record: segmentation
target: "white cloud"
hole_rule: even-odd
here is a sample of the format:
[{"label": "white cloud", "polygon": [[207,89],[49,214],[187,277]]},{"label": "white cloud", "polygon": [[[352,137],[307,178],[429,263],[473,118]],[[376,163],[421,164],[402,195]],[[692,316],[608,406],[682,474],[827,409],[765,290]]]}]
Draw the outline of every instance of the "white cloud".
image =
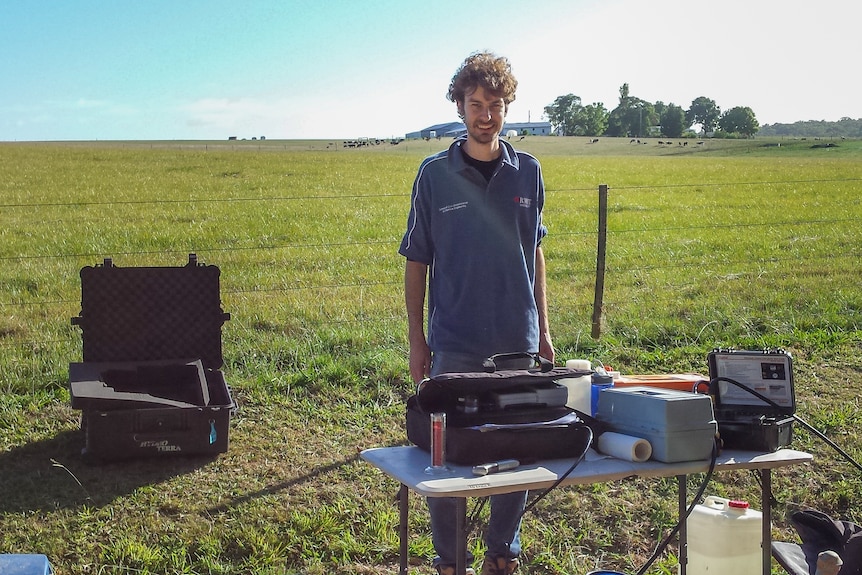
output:
[{"label": "white cloud", "polygon": [[80,98],[71,104],[66,104],[72,108],[85,109],[96,109],[105,108],[110,106],[110,102],[103,100],[96,100]]}]

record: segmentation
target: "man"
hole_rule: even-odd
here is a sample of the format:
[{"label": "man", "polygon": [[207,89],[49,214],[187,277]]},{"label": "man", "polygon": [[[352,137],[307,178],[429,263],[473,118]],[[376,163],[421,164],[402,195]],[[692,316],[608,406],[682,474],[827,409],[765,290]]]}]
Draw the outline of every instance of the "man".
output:
[{"label": "man", "polygon": [[[540,165],[534,157],[516,150],[499,138],[510,102],[514,101],[517,84],[507,59],[484,51],[467,57],[450,83],[448,98],[455,103],[468,133],[442,152],[423,160],[414,183],[407,227],[399,252],[406,257],[405,295],[409,329],[409,368],[416,383],[429,376],[450,372],[482,371],[482,361],[494,353],[534,351],[553,362],[554,350],[549,332],[545,283],[545,265],[541,242],[547,231],[542,222],[544,187]],[[487,550],[482,567],[482,575],[512,574],[518,565],[520,520],[526,501],[526,491],[491,497],[491,515],[485,537]],[[433,540],[437,556],[434,563],[441,575],[453,575],[455,559],[454,499],[428,498]],[[428,302],[427,339],[424,312],[427,285]],[[504,366],[510,368],[529,367],[525,365]]]}]

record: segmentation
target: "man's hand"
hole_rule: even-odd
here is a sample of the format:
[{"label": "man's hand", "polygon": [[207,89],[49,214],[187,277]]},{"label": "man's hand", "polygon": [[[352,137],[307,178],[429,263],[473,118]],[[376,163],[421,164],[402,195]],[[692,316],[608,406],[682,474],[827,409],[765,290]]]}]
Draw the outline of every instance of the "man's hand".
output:
[{"label": "man's hand", "polygon": [[411,376],[416,384],[430,376],[431,356],[430,350],[423,337],[422,342],[411,342],[409,353],[409,367]]},{"label": "man's hand", "polygon": [[555,356],[555,351],[551,339],[550,333],[546,332],[540,333],[539,351],[539,355],[553,363]]}]

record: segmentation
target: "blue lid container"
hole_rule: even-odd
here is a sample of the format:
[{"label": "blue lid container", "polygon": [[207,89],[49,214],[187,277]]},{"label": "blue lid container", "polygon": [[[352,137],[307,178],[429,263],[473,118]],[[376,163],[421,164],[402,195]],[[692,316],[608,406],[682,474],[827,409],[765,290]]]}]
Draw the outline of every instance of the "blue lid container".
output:
[{"label": "blue lid container", "polygon": [[613,387],[613,380],[612,376],[598,373],[593,373],[591,383],[591,415],[595,417],[598,411],[599,395],[602,389]]}]

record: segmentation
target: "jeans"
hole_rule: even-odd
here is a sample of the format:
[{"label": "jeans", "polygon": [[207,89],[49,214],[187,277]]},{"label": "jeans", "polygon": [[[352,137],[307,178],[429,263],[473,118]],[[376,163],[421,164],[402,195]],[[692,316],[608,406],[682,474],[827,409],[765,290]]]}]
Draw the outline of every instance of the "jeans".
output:
[{"label": "jeans", "polygon": [[[527,491],[521,491],[512,493],[490,496],[491,509],[488,527],[484,538],[487,556],[515,558],[520,554],[520,532],[521,516],[526,505]],[[431,517],[432,539],[437,555],[433,565],[454,565],[456,546],[461,543],[456,541],[455,524],[455,498],[429,497],[427,503]],[[477,358],[465,354],[443,352],[432,355],[431,376],[452,372],[483,371],[482,362],[485,358]],[[513,369],[527,368],[532,366],[532,360],[519,360],[513,365],[497,366],[502,369],[508,368]],[[468,566],[474,559],[468,550],[467,557]]]}]

